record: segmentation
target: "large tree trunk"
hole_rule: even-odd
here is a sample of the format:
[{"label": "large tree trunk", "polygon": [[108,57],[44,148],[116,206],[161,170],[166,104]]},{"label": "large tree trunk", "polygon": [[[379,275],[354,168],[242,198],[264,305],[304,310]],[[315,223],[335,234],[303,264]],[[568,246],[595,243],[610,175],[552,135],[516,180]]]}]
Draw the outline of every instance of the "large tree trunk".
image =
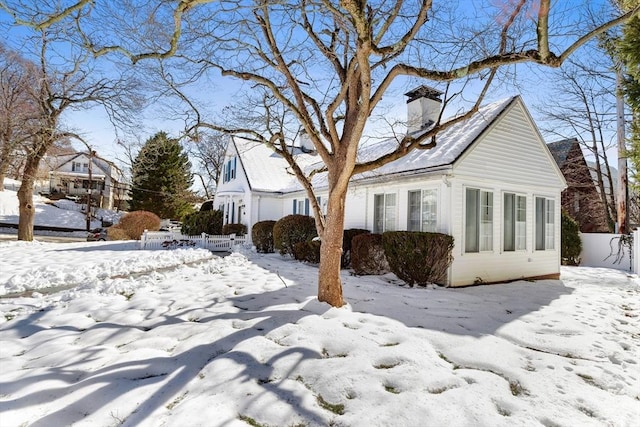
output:
[{"label": "large tree trunk", "polygon": [[327,208],[327,212],[325,226],[321,242],[319,274],[318,277],[318,300],[329,304],[335,307],[340,307],[344,305],[341,277],[340,274],[343,238],[345,209],[345,203],[347,190],[346,186],[343,188],[335,188],[330,193]]},{"label": "large tree trunk", "polygon": [[[19,209],[18,240],[33,241],[33,229],[35,218],[35,208],[33,200],[34,185],[40,162],[51,143],[42,142],[36,145],[37,149],[29,154],[26,159],[23,173],[21,186],[18,191]],[[46,141],[53,141],[52,138]]]},{"label": "large tree trunk", "polygon": [[35,171],[32,173],[27,173],[31,162],[27,162],[27,164],[20,188],[17,194],[19,201],[19,215],[18,236],[18,240],[33,241],[33,232],[35,216],[35,207],[33,201],[33,192]]}]

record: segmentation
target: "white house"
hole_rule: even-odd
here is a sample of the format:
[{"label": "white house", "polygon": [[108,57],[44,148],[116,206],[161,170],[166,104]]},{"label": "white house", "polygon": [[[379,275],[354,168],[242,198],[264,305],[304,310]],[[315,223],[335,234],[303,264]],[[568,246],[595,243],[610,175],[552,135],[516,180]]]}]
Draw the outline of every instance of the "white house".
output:
[{"label": "white house", "polygon": [[112,163],[94,154],[84,153],[75,153],[57,156],[49,157],[45,160],[50,168],[49,177],[49,190],[51,194],[61,194],[67,196],[87,197],[89,190],[94,201],[98,206],[106,209],[121,208],[120,204],[129,198],[127,194],[127,187],[123,182],[122,172]]},{"label": "white house", "polygon": [[[470,118],[451,127],[437,135],[435,149],[413,151],[406,156],[375,171],[353,177],[347,198],[345,228],[365,228],[377,233],[389,230],[436,231],[452,235],[455,239],[454,258],[447,278],[449,286],[462,286],[477,283],[492,283],[525,278],[558,278],[560,269],[560,195],[566,183],[521,98],[517,96],[484,106]],[[217,190],[215,205],[224,211],[226,223],[245,223],[249,229],[257,221],[278,219],[293,213],[312,215],[306,195],[283,159],[263,144],[232,136],[227,149],[223,176]],[[408,132],[420,132],[436,119],[440,106],[440,92],[422,87],[408,93]],[[361,147],[358,159],[366,160],[392,149],[397,142],[393,139]],[[305,167],[321,161],[318,156],[295,147],[297,160]],[[322,176],[316,176],[313,183],[321,206],[326,209],[326,187]]]}]

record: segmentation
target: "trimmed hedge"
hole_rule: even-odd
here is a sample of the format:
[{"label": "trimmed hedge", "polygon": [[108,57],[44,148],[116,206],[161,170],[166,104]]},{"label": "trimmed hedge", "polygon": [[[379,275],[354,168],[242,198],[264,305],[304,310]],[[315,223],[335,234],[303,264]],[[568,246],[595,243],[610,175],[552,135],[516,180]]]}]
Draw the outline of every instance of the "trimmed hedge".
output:
[{"label": "trimmed hedge", "polygon": [[203,232],[210,235],[222,235],[223,212],[218,210],[208,210],[206,211],[200,211],[189,214],[184,218],[181,229],[182,234],[194,236],[202,234]]},{"label": "trimmed hedge", "polygon": [[447,276],[447,270],[453,259],[451,254],[454,246],[454,240],[452,236],[440,233],[397,231],[392,232],[385,232],[382,237],[384,250],[392,272],[411,286],[415,285],[424,286],[431,283],[445,284]]},{"label": "trimmed hedge", "polygon": [[286,216],[277,221],[273,228],[274,247],[278,250],[281,255],[289,254],[293,255],[293,248],[296,243],[308,241],[317,236],[317,232],[314,218],[308,216],[295,214]]},{"label": "trimmed hedge", "polygon": [[384,252],[383,245],[382,235],[378,234],[365,233],[354,236],[351,243],[351,266],[356,275],[380,275],[389,272],[389,266]]},{"label": "trimmed hedge", "polygon": [[256,248],[257,252],[262,253],[274,253],[274,244],[273,231],[276,221],[267,220],[255,223],[252,228],[252,241]]},{"label": "trimmed hedge", "polygon": [[247,228],[245,224],[235,223],[231,224],[225,224],[222,228],[222,234],[225,235],[235,234],[239,236],[244,236],[247,232]]},{"label": "trimmed hedge", "polygon": [[131,240],[140,240],[141,236],[145,230],[152,231],[157,231],[160,229],[161,219],[154,213],[147,211],[135,211],[125,214],[120,220],[118,226]]},{"label": "trimmed hedge", "polygon": [[576,266],[580,264],[580,254],[582,250],[582,245],[579,233],[579,226],[576,221],[572,218],[564,211],[562,211],[561,226],[561,260],[563,265]]},{"label": "trimmed hedge", "polygon": [[352,246],[353,238],[358,235],[371,233],[370,231],[365,229],[346,229],[343,233],[343,251],[341,259],[341,268],[347,268],[351,265],[352,253]]},{"label": "trimmed hedge", "polygon": [[320,262],[320,252],[321,242],[318,240],[310,240],[312,241],[299,242],[293,245],[293,257],[297,260],[317,264]]}]

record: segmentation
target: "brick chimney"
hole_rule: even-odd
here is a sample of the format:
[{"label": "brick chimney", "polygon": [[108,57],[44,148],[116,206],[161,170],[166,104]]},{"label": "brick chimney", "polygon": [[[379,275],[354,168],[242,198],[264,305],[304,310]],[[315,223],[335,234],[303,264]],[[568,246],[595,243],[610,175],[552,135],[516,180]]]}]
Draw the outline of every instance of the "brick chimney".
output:
[{"label": "brick chimney", "polygon": [[442,101],[441,96],[443,92],[425,85],[422,85],[404,94],[408,97],[407,104],[407,133],[413,133],[425,129],[433,124],[437,119],[440,113],[442,106]]}]

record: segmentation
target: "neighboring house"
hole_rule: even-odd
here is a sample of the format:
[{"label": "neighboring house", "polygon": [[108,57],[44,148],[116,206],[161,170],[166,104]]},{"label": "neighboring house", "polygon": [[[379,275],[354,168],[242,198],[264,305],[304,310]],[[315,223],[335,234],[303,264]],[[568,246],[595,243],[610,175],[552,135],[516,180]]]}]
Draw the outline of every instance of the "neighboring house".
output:
[{"label": "neighboring house", "polygon": [[49,190],[51,195],[62,195],[80,200],[87,197],[90,190],[93,202],[96,206],[108,209],[120,209],[124,208],[123,204],[128,200],[128,186],[122,182],[123,178],[122,173],[114,164],[93,154],[85,153],[74,153],[59,156],[49,157],[46,160],[50,168],[49,177]]},{"label": "neighboring house", "polygon": [[[438,134],[435,149],[411,151],[407,156],[371,172],[353,177],[347,197],[345,228],[363,228],[379,233],[389,230],[413,230],[442,232],[454,236],[453,262],[448,274],[447,285],[455,286],[506,281],[524,278],[558,278],[560,270],[560,199],[566,183],[521,98],[517,96],[484,106],[476,114]],[[215,206],[223,211],[226,223],[241,222],[249,228],[258,221],[275,220],[292,213],[312,215],[307,196],[283,159],[263,144],[232,136],[227,149],[223,174],[217,188]],[[436,119],[441,103],[439,92],[423,87],[408,93],[408,132],[421,132]],[[398,142],[393,139],[360,147],[359,160],[365,160],[393,149]],[[327,191],[326,176],[319,174],[314,177],[313,184],[322,209],[326,210]],[[292,148],[301,165],[308,169],[321,160],[308,149]]]},{"label": "neighboring house", "polygon": [[595,184],[594,180],[577,139],[573,138],[550,143],[547,145],[564,176],[568,186],[562,193],[562,208],[580,225],[580,231],[584,233],[597,232],[609,233],[607,224],[605,207]]}]

